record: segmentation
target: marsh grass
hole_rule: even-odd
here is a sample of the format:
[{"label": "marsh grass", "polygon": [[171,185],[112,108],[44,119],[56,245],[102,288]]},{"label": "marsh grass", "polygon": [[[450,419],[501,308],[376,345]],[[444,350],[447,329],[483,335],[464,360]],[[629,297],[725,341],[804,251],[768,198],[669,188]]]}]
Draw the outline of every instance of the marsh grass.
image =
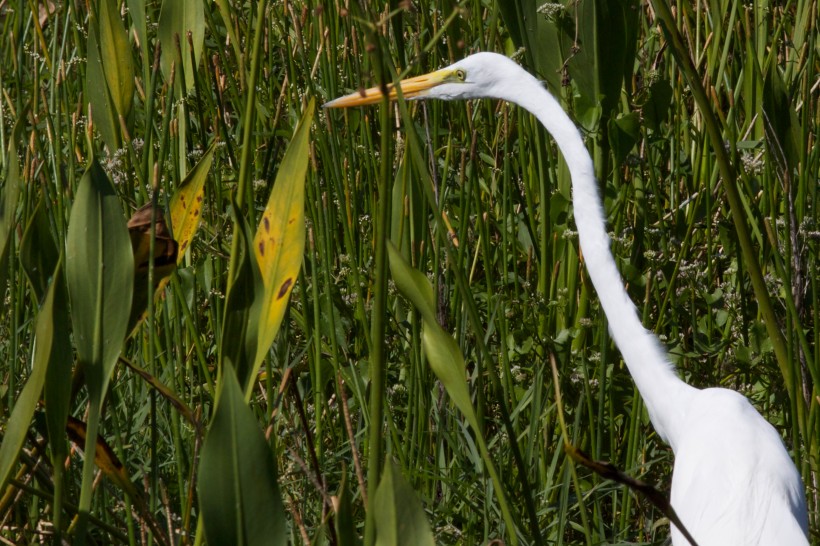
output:
[{"label": "marsh grass", "polygon": [[[171,79],[167,67],[152,62],[158,41],[163,59],[192,54],[166,35],[159,1],[112,2],[125,25],[136,82],[131,110],[105,139],[87,104],[100,82],[89,78],[89,14],[83,2],[0,2],[0,165],[7,204],[19,162],[19,194],[0,221],[4,319],[0,323],[0,411],[3,436],[30,372],[39,299],[21,268],[21,236],[42,200],[48,232],[62,250],[78,185],[90,157],[97,157],[115,187],[126,216],[156,193],[164,204],[212,142],[218,142],[205,193],[201,227],[168,288],[121,355],[165,385],[207,428],[213,416],[234,229],[232,199],[253,227],[261,217],[278,167],[309,97],[319,102],[402,75],[427,72],[482,49],[512,54],[548,83],[583,129],[596,163],[616,260],[645,323],[659,335],[686,381],[698,387],[723,386],[739,390],[780,432],[805,480],[813,531],[817,529],[820,352],[818,78],[817,0],[753,4],[719,0],[675,5],[675,21],[715,116],[720,142],[709,136],[703,111],[654,16],[656,4],[626,3],[627,11],[608,20],[587,2],[541,14],[530,3],[265,3],[259,52],[252,48],[258,5],[223,0],[203,4],[202,19],[191,16],[203,39],[201,56]],[[657,438],[608,332],[578,251],[567,171],[551,139],[529,114],[504,102],[408,103],[406,118],[398,107],[316,112],[306,187],[307,245],[289,307],[249,404],[273,450],[292,543],[340,543],[365,534],[366,509],[386,460],[394,460],[424,507],[437,544],[478,544],[515,535],[521,544],[663,544],[669,523],[640,497],[573,464],[563,451],[549,354],[555,354],[570,443],[666,491],[671,481],[672,451]],[[107,476],[96,482],[87,539],[96,543],[144,543],[160,528],[181,545],[204,540],[196,491],[202,430],[139,375],[119,363],[113,373],[99,429],[145,501],[145,510]],[[509,499],[515,530],[507,527],[473,433],[432,373],[421,350],[421,317],[390,282],[380,249],[388,236],[433,283],[439,324],[454,337],[464,357],[476,416]],[[38,409],[0,505],[1,536],[12,543],[48,542],[57,521],[65,534],[79,504],[83,459],[74,449],[66,459],[60,519],[54,512],[55,470],[46,454],[46,427]],[[782,355],[767,330],[749,265],[755,262],[783,340]],[[736,176],[728,181],[713,151],[724,146]],[[82,420],[89,399],[82,388],[68,409]],[[743,220],[753,253],[743,253],[733,213]],[[727,200],[726,184],[736,187],[739,202]],[[334,513],[332,496],[346,499]]]}]

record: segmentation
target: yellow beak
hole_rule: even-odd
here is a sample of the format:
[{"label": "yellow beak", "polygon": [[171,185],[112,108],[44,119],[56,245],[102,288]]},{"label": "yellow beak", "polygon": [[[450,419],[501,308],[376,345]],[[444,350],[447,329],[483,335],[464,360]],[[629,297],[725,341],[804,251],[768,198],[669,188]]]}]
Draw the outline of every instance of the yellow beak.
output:
[{"label": "yellow beak", "polygon": [[[396,85],[388,85],[388,98],[392,101],[397,100],[398,95],[397,86],[401,91],[402,95],[405,100],[424,96],[431,88],[451,80],[452,71],[443,69],[420,76],[403,80]],[[375,104],[383,100],[384,94],[381,87],[373,87],[368,89],[362,89],[356,92],[333,100],[323,105],[324,108],[345,108]]]}]

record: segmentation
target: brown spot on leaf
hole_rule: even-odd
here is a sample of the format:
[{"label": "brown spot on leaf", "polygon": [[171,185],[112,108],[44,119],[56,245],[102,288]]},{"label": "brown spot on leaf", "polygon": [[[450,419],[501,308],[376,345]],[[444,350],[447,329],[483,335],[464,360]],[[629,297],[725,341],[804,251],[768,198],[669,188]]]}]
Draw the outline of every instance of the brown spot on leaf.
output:
[{"label": "brown spot on leaf", "polygon": [[261,256],[264,256],[265,250],[265,245],[264,241],[260,241],[258,246],[259,250]]},{"label": "brown spot on leaf", "polygon": [[203,198],[204,197],[200,194],[196,196],[198,197],[196,198],[197,202],[202,202]]},{"label": "brown spot on leaf", "polygon": [[263,217],[264,228],[266,233],[269,233],[270,229],[270,225],[269,218],[266,216]]},{"label": "brown spot on leaf", "polygon": [[280,299],[284,297],[287,293],[293,282],[293,278],[287,278],[283,283],[280,288],[279,292],[276,299]]},{"label": "brown spot on leaf", "polygon": [[290,225],[294,223],[295,219],[296,218],[292,218],[288,221],[288,225]]}]

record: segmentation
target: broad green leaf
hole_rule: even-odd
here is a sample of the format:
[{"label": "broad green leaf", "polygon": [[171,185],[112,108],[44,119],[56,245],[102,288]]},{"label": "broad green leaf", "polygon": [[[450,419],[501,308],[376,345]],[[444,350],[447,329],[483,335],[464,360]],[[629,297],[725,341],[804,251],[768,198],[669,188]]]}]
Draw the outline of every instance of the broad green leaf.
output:
[{"label": "broad green leaf", "polygon": [[99,403],[104,398],[111,372],[123,345],[131,304],[134,273],[133,255],[125,220],[114,188],[98,162],[94,159],[80,182],[71,212],[67,236],[66,272],[71,303],[75,345],[80,363],[84,368],[91,398]]},{"label": "broad green leaf", "polygon": [[198,497],[208,544],[245,546],[287,544],[287,525],[277,479],[277,472],[273,454],[257,423],[256,417],[244,402],[244,397],[233,371],[230,367],[224,367],[218,402],[210,429],[204,443],[199,468]]},{"label": "broad green leaf", "polygon": [[0,453],[0,490],[4,490],[7,481],[14,467],[25,439],[41,394],[52,355],[55,327],[55,318],[55,302],[61,283],[58,266],[54,281],[48,291],[47,296],[37,317],[35,327],[35,343],[31,373],[13,407],[5,427]]},{"label": "broad green leaf", "polygon": [[177,264],[181,263],[186,252],[199,226],[202,208],[202,203],[204,195],[204,185],[211,167],[216,143],[214,142],[209,147],[172,196],[170,202],[170,209],[172,234],[179,246]]},{"label": "broad green leaf", "polygon": [[638,114],[634,112],[626,113],[610,119],[609,124],[609,143],[618,165],[622,164],[628,155],[640,139],[640,118]]},{"label": "broad green leaf", "polygon": [[[79,362],[84,371],[89,394],[88,433],[84,452],[88,454],[93,452],[99,426],[103,402],[113,368],[122,348],[131,307],[134,273],[134,264],[129,235],[118,199],[110,180],[94,158],[80,182],[70,214],[66,245],[66,275],[71,305],[74,340]],[[84,544],[91,507],[92,487],[94,472],[94,457],[87,456],[84,461],[75,543]]]},{"label": "broad green leaf", "polygon": [[[250,230],[244,217],[234,217],[239,228],[233,236],[241,238],[238,247],[240,255],[235,279],[229,280],[226,297],[225,314],[220,344],[220,359],[222,371],[228,367],[232,367],[243,388],[250,383],[251,371],[254,367],[258,345],[258,324],[264,290],[256,261],[251,246]],[[237,207],[234,202],[232,213],[237,216]]]},{"label": "broad green leaf", "polygon": [[358,546],[362,543],[358,536],[356,520],[354,515],[350,497],[350,493],[347,486],[347,475],[343,469],[342,476],[342,481],[339,487],[338,495],[333,499],[335,515],[334,521],[337,539],[339,546]]},{"label": "broad green leaf", "polygon": [[391,460],[384,468],[383,474],[372,503],[372,508],[375,512],[376,536],[376,546],[434,546],[435,542],[431,529],[422,506],[411,486],[407,482]]},{"label": "broad green leaf", "polygon": [[20,247],[20,261],[38,302],[42,302],[48,288],[49,279],[54,272],[59,256],[59,252],[50,230],[49,222],[45,210],[44,199],[41,199],[34,211],[23,235]]},{"label": "broad green leaf", "polygon": [[281,325],[290,295],[300,270],[303,258],[305,242],[304,191],[309,154],[309,136],[315,102],[311,100],[305,110],[279,168],[274,185],[253,242],[253,248],[263,281],[265,294],[259,324],[259,346],[251,376],[258,370]]},{"label": "broad green leaf", "polygon": [[85,87],[90,108],[90,121],[99,132],[102,139],[111,153],[121,147],[119,123],[106,85],[101,85],[101,82],[106,82],[105,73],[98,43],[98,26],[97,18],[91,17],[88,30],[86,78]]},{"label": "broad green leaf", "polygon": [[135,72],[131,49],[127,34],[119,15],[119,2],[112,0],[100,0],[98,4],[99,8],[98,18],[99,40],[100,52],[105,78],[116,113],[124,119],[128,117],[132,106],[135,87]]},{"label": "broad green leaf", "polygon": [[[191,60],[192,57],[187,35],[191,31],[194,50],[193,54],[194,62],[198,62],[201,55],[205,32],[204,2],[197,1],[163,0],[160,12],[157,34],[162,47],[161,67],[164,78],[168,80],[170,76],[172,62],[176,67],[175,85],[179,85],[181,81],[179,51],[181,49],[182,58],[181,63],[184,68],[184,77],[186,85],[185,91],[192,89],[194,84],[194,67]],[[179,49],[177,45],[177,35],[179,42]]]}]

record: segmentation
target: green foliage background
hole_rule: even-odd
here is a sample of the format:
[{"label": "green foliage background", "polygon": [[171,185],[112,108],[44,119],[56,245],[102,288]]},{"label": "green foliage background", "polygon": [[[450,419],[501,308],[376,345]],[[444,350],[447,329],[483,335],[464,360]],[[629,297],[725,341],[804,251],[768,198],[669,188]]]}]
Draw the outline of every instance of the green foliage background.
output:
[{"label": "green foliage background", "polygon": [[[57,527],[68,534],[80,503],[83,457],[46,432],[52,424],[38,408],[30,424],[8,421],[20,399],[34,407],[41,373],[32,371],[38,317],[66,315],[45,306],[45,284],[66,242],[71,208],[88,162],[95,156],[115,188],[126,217],[156,193],[164,204],[212,142],[218,142],[206,189],[200,229],[182,265],[140,329],[124,343],[122,357],[155,379],[151,384],[120,361],[113,372],[99,427],[130,484],[103,475],[91,500],[89,543],[202,543],[206,538],[200,510],[198,460],[223,377],[218,365],[223,331],[234,227],[233,202],[248,225],[257,226],[283,155],[310,97],[321,103],[350,91],[439,68],[478,50],[511,55],[546,82],[584,132],[595,161],[618,265],[647,326],[659,335],[686,381],[698,387],[723,386],[739,390],[780,432],[805,480],[812,531],[817,531],[820,387],[819,148],[820,47],[817,0],[783,2],[716,0],[671,5],[683,48],[670,43],[656,17],[658,3],[583,0],[565,5],[528,2],[238,2],[4,0],[0,4],[0,294],[0,434],[25,426],[29,431],[0,500],[0,535],[13,543],[47,542]],[[290,543],[354,544],[366,536],[365,498],[390,459],[395,492],[380,491],[377,499],[416,494],[437,544],[482,544],[497,539],[525,544],[663,544],[670,524],[641,498],[572,464],[563,452],[555,390],[560,388],[571,443],[666,491],[671,479],[672,453],[655,435],[608,331],[579,255],[566,168],[551,140],[529,114],[507,103],[408,103],[409,118],[396,107],[317,112],[314,118],[306,186],[307,246],[288,310],[247,405],[270,449],[264,450],[238,414],[254,453],[273,453]],[[387,237],[433,282],[437,321],[454,337],[464,357],[476,417],[510,502],[514,530],[505,520],[475,436],[422,357],[421,315],[391,285],[381,249]],[[714,121],[694,95],[680,55],[691,57]],[[757,279],[765,289],[782,343],[767,330]],[[89,392],[81,387],[65,409],[83,420]],[[43,243],[25,244],[24,231],[36,221]],[[735,177],[728,178],[714,147],[724,148]],[[551,352],[558,362],[559,385],[549,370]],[[741,252],[742,237],[751,241],[752,254]]]}]

